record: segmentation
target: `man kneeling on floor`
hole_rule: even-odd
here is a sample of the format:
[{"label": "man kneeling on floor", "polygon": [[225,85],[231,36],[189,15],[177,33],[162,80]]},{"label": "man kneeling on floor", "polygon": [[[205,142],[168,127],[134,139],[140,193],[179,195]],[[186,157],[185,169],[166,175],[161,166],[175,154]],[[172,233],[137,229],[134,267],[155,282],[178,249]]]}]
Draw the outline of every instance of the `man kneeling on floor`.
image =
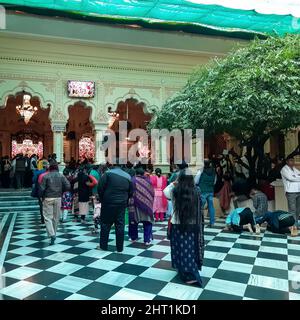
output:
[{"label": "man kneeling on floor", "polygon": [[50,245],[54,244],[56,237],[56,232],[59,221],[61,210],[61,202],[62,194],[66,191],[70,191],[70,183],[63,174],[59,173],[58,166],[56,163],[52,162],[49,167],[49,173],[43,177],[40,187],[40,196],[43,200],[43,214],[45,222],[46,229],[49,237],[51,238]]},{"label": "man kneeling on floor", "polygon": [[235,231],[240,232],[244,230],[247,230],[252,233],[255,228],[256,233],[260,233],[260,230],[259,225],[255,225],[255,221],[253,213],[250,208],[237,208],[233,210],[232,210],[226,219],[226,227],[223,229],[226,231],[232,230]]},{"label": "man kneeling on floor", "polygon": [[297,236],[298,234],[297,229],[293,228],[293,227],[295,223],[295,219],[292,213],[287,212],[279,210],[278,211],[270,212],[265,213],[264,215],[256,218],[256,223],[260,225],[265,222],[267,222],[267,230],[268,230],[274,233],[284,234],[287,233],[291,233],[291,236]]}]

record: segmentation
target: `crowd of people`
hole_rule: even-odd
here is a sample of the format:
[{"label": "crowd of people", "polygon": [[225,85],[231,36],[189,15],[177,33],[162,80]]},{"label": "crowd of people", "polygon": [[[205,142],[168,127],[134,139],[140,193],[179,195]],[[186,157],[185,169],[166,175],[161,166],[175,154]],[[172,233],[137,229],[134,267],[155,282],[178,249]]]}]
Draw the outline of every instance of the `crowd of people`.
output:
[{"label": "crowd of people", "polygon": [[13,188],[18,189],[27,188],[31,188],[32,184],[32,180],[34,173],[37,169],[42,169],[42,164],[44,160],[56,160],[56,154],[52,154],[48,156],[48,159],[44,158],[40,158],[40,160],[36,154],[29,155],[20,153],[13,157],[14,158],[9,158],[9,156],[5,156],[0,158],[0,180],[2,188]]},{"label": "crowd of people", "polygon": [[[123,251],[125,231],[125,220],[128,216],[128,237],[131,242],[138,241],[138,225],[142,223],[144,233],[143,238],[145,247],[150,246],[153,239],[152,227],[155,222],[168,221],[168,230],[166,235],[170,240],[172,265],[178,272],[180,277],[185,283],[202,285],[199,273],[203,262],[204,250],[204,210],[207,206],[210,228],[215,226],[215,214],[214,200],[219,201],[226,224],[225,230],[239,232],[243,230],[260,233],[260,226],[264,223],[270,232],[283,233],[290,232],[293,237],[297,234],[300,205],[300,171],[296,170],[293,156],[282,162],[265,161],[265,176],[254,184],[249,181],[249,173],[246,156],[238,159],[231,157],[225,152],[218,157],[214,156],[204,161],[204,167],[194,175],[185,162],[175,166],[168,175],[162,174],[162,169],[140,164],[134,165],[118,165],[118,159],[114,164],[94,165],[86,160],[80,163],[72,159],[60,174],[55,154],[38,160],[35,155],[28,157],[18,154],[12,161],[5,156],[1,161],[1,181],[3,187],[15,186],[17,188],[25,187],[30,176],[33,196],[39,200],[41,223],[45,225],[51,245],[55,244],[57,227],[71,216],[74,223],[88,224],[88,214],[93,217],[93,232],[100,230],[99,250],[109,250],[108,241],[111,228],[114,224],[116,237],[116,248],[119,253]],[[274,190],[270,183],[279,177],[283,179],[288,204],[289,212],[281,211],[270,212],[267,202],[274,199]],[[245,200],[252,201],[253,209],[242,205]]]}]

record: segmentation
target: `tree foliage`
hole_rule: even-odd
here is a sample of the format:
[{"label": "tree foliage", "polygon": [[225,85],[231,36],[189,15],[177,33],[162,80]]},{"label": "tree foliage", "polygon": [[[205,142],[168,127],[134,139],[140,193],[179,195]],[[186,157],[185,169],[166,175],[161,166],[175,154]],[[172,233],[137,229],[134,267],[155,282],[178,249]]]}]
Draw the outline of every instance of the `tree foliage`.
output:
[{"label": "tree foliage", "polygon": [[300,36],[288,35],[282,38],[272,37],[265,40],[256,39],[246,46],[231,52],[223,59],[215,59],[207,65],[201,67],[192,75],[183,89],[175,96],[167,101],[161,110],[157,111],[150,124],[150,128],[185,129],[204,129],[206,136],[225,132],[237,138],[242,146],[246,146],[248,158],[253,175],[257,175],[255,163],[262,161],[263,155],[263,147],[268,138],[274,133],[285,132],[300,125]]},{"label": "tree foliage", "polygon": [[203,128],[206,136],[214,134],[226,132],[240,140],[243,145],[252,145],[254,141],[259,140],[265,141],[273,133],[290,129],[300,124],[300,37],[289,35],[283,38],[269,38],[265,40],[254,40],[247,46],[232,52],[224,59],[217,59],[205,66],[200,67],[190,78],[185,87],[174,97],[166,102],[164,106],[155,115],[149,127],[173,129],[177,128],[181,129],[188,128],[192,129]]}]

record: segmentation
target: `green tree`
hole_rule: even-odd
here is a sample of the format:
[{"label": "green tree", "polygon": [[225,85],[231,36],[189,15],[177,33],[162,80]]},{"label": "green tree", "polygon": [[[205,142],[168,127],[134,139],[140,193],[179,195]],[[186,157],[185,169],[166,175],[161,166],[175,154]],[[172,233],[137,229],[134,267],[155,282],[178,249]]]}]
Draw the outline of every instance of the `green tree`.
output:
[{"label": "green tree", "polygon": [[167,101],[161,110],[157,111],[150,124],[150,128],[184,129],[188,128],[192,129],[203,128],[206,136],[225,132],[237,138],[242,146],[246,147],[250,168],[250,173],[253,177],[259,174],[264,154],[264,145],[270,136],[276,133],[285,132],[300,125],[300,36],[289,35],[282,38],[273,37],[265,40],[256,39],[246,46],[231,52],[223,59],[216,59],[207,65],[201,67],[191,76],[186,85],[176,96]]}]

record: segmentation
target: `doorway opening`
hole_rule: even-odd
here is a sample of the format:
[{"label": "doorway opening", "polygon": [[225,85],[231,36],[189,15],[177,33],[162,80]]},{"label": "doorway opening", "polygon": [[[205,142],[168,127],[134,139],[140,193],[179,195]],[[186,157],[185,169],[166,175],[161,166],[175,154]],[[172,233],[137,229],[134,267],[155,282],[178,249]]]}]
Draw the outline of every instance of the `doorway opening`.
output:
[{"label": "doorway opening", "polygon": [[73,160],[78,160],[82,161],[86,159],[93,161],[95,158],[95,148],[93,128],[90,120],[91,114],[91,108],[87,107],[84,102],[79,101],[73,105],[69,106],[69,118],[66,127],[66,131],[64,137],[64,158],[67,163]]},{"label": "doorway opening", "polygon": [[23,101],[24,92],[20,92],[14,96],[12,95],[8,97],[5,108],[0,109],[0,133],[2,145],[2,149],[0,155],[5,156],[10,156],[14,157],[17,153],[21,153],[30,155],[35,154],[41,157],[53,153],[53,135],[49,118],[50,108],[46,109],[41,108],[40,101],[38,97],[30,95],[30,105],[36,108],[36,112],[26,124],[23,117],[17,112],[17,106],[22,105]]},{"label": "doorway opening", "polygon": [[43,141],[43,137],[38,134],[38,133],[33,131],[29,129],[24,129],[11,136],[11,156],[14,157],[18,154],[22,153],[24,155],[28,155],[29,157],[34,154],[38,155],[40,159],[41,157],[42,159],[44,152]]},{"label": "doorway opening", "polygon": [[[149,136],[149,141],[142,142],[139,138],[135,141],[129,140],[128,136],[131,130],[136,129],[142,129],[146,130],[148,124],[151,120],[152,116],[151,114],[145,112],[145,105],[144,103],[132,98],[131,98],[124,101],[120,101],[117,106],[115,113],[118,116],[113,118],[109,126],[109,128],[115,132],[116,136],[116,156],[118,157],[120,156],[119,145],[122,145],[127,152],[127,155],[130,148],[133,144],[138,143],[142,145],[140,149],[146,149],[146,147],[151,151],[150,138]],[[119,121],[127,121],[127,138],[123,141],[119,141]],[[106,156],[108,156],[108,151],[106,151]],[[107,112],[111,112],[110,108]]]}]

